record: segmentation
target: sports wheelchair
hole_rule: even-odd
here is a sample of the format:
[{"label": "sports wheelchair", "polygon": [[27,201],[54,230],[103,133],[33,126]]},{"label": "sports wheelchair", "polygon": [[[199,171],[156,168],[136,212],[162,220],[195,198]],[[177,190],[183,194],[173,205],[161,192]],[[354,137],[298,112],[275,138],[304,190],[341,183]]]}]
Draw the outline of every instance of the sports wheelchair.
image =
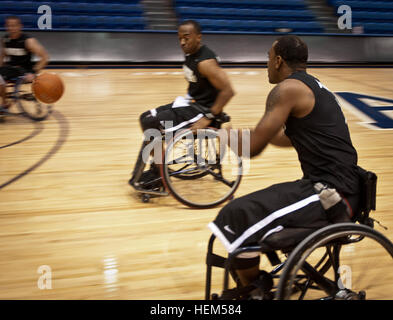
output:
[{"label": "sports wheelchair", "polygon": [[[205,300],[236,300],[253,299],[250,293],[256,290],[261,294],[256,298],[261,300],[284,299],[349,300],[380,299],[392,299],[393,287],[393,245],[391,241],[379,232],[373,229],[375,222],[379,222],[369,216],[370,210],[375,210],[376,188],[377,177],[374,173],[361,169],[362,193],[362,201],[360,213],[350,222],[332,224],[318,230],[312,229],[288,228],[269,236],[258,245],[239,248],[225,258],[213,253],[214,235],[209,239],[206,261],[207,267],[205,293]],[[256,252],[265,254],[273,269],[269,272],[262,270],[258,279],[247,286],[242,286],[232,266],[234,259],[242,253]],[[223,287],[221,294],[211,293],[213,267],[224,268]],[[230,281],[235,284],[230,289]]]},{"label": "sports wheelchair", "polygon": [[[223,112],[219,117],[215,118],[209,128],[201,129],[196,133],[188,129],[181,130],[170,139],[166,139],[166,134],[162,133],[161,139],[162,153],[162,164],[158,165],[160,169],[160,177],[152,180],[140,189],[134,186],[135,190],[140,193],[143,202],[149,202],[151,197],[171,195],[183,204],[192,208],[210,208],[218,205],[232,198],[241,181],[243,167],[241,158],[222,142],[221,144],[217,131],[222,124],[230,121],[230,117]],[[148,143],[144,143],[139,153],[137,163],[135,167],[136,176],[140,178],[145,166],[145,161],[143,161],[143,151]]]},{"label": "sports wheelchair", "polygon": [[7,100],[16,105],[20,112],[13,112],[9,110],[12,106],[12,105],[7,109],[1,109],[2,114],[6,115],[21,116],[25,116],[34,121],[40,121],[44,120],[48,117],[52,110],[52,106],[42,103],[36,99],[31,89],[31,83],[24,81],[24,76],[19,77],[7,82],[7,91],[6,96]]}]

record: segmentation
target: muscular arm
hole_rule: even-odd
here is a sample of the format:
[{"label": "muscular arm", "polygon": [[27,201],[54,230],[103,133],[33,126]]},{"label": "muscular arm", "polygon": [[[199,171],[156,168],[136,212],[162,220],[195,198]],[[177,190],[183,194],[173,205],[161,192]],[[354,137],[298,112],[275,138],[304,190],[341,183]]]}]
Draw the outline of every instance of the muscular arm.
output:
[{"label": "muscular arm", "polygon": [[26,40],[26,45],[27,49],[39,57],[41,59],[35,64],[34,69],[34,71],[38,73],[38,72],[46,66],[49,60],[49,56],[47,52],[43,46],[34,38],[30,38]]},{"label": "muscular arm", "polygon": [[[261,153],[269,143],[276,143],[280,145],[289,145],[290,143],[289,139],[284,135],[283,127],[287,119],[290,114],[297,114],[298,112],[308,108],[307,104],[299,103],[307,92],[308,89],[298,80],[289,79],[284,81],[273,88],[269,94],[266,103],[265,114],[253,130],[250,130],[250,157],[255,157]],[[242,146],[240,142],[238,145],[238,154],[241,155]],[[238,142],[242,141],[242,130],[238,131],[239,137]]]},{"label": "muscular arm", "polygon": [[212,107],[211,108],[211,112],[215,115],[221,113],[224,107],[235,94],[228,77],[225,71],[220,67],[215,59],[209,59],[203,61],[199,63],[198,68],[199,72],[208,79],[211,84],[219,91],[218,95]]},{"label": "muscular arm", "polygon": [[284,128],[283,128],[271,139],[270,143],[276,146],[281,147],[292,147],[292,144],[289,138],[286,136]]},{"label": "muscular arm", "polygon": [[250,132],[250,156],[253,157],[261,153],[267,145],[282,129],[293,107],[294,91],[284,82],[274,87],[269,94],[266,103],[266,109],[264,115],[255,128],[255,129]]}]

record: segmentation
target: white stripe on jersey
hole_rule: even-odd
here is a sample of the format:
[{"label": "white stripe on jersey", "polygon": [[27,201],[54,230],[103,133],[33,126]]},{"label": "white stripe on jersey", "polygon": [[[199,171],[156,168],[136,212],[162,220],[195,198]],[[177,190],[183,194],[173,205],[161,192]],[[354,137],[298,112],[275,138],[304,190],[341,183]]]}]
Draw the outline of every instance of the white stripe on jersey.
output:
[{"label": "white stripe on jersey", "polygon": [[248,238],[271,223],[277,219],[296,211],[312,203],[320,200],[318,194],[314,194],[302,200],[280,209],[272,213],[257,223],[253,225],[243,232],[236,240],[231,243],[229,241],[214,222],[209,222],[208,226],[213,233],[219,238],[229,253],[233,252],[236,249]]},{"label": "white stripe on jersey", "polygon": [[5,51],[6,55],[11,56],[21,56],[26,55],[29,53],[23,48],[5,48]]}]

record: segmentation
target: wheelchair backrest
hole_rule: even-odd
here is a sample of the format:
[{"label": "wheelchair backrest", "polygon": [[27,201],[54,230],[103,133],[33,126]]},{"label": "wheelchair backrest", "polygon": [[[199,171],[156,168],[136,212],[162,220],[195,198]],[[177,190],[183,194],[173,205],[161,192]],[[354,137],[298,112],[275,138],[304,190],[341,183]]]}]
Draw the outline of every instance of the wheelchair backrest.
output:
[{"label": "wheelchair backrest", "polygon": [[376,210],[376,196],[377,176],[375,173],[366,170],[360,167],[357,168],[359,173],[361,188],[361,210],[363,218],[367,218],[371,210]]}]

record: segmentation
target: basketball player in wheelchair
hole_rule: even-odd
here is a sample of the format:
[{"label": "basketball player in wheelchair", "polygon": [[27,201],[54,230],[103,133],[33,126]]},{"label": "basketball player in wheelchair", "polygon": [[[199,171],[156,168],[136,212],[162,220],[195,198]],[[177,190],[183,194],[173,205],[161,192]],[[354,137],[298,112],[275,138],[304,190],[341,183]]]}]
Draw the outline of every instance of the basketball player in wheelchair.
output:
[{"label": "basketball player in wheelchair", "polygon": [[[205,45],[201,43],[202,34],[200,25],[191,19],[180,24],[178,31],[179,42],[185,55],[185,61],[183,67],[185,78],[189,83],[188,92],[185,97],[177,97],[174,102],[145,112],[140,117],[140,124],[144,134],[150,129],[159,129],[163,135],[173,133],[181,129],[188,128],[195,131],[215,124],[219,125],[225,117],[222,111],[224,107],[235,94],[225,71],[219,66],[216,54]],[[160,170],[153,159],[149,170],[143,171],[146,164],[142,156],[143,151],[152,142],[146,137],[139,153],[129,184],[139,192],[152,192],[160,189],[163,185],[160,176]]]},{"label": "basketball player in wheelchair", "polygon": [[[323,299],[365,299],[366,293],[363,286],[357,291],[338,284],[340,264],[344,259],[340,256],[349,252],[341,249],[344,244],[354,245],[364,238],[376,240],[382,249],[382,256],[386,256],[386,271],[393,260],[393,245],[389,240],[371,228],[374,222],[369,213],[375,206],[376,175],[357,166],[357,153],[351,142],[349,131],[341,109],[333,94],[317,79],[307,73],[308,46],[298,36],[286,35],[276,40],[269,51],[268,70],[269,83],[278,84],[271,90],[267,98],[265,114],[250,134],[250,157],[258,156],[269,143],[282,147],[294,147],[297,152],[304,178],[296,181],[280,183],[234,200],[221,209],[214,221],[208,225],[213,234],[210,240],[207,258],[206,299],[264,299],[296,297],[303,300],[312,291],[319,291],[320,295],[310,295]],[[221,295],[210,295],[212,266],[225,268],[224,287]],[[227,259],[213,254],[213,243],[215,238],[219,239],[229,253]],[[259,269],[261,253],[265,253],[274,268],[270,273]],[[290,256],[287,261],[282,262],[276,253],[277,249]],[[229,274],[236,283],[236,288],[229,289]],[[322,248],[326,249],[318,256],[314,253]],[[276,278],[280,280],[278,287],[273,284]],[[334,269],[330,279],[327,275],[330,269]],[[283,270],[283,274],[278,277],[278,272]]]},{"label": "basketball player in wheelchair", "polygon": [[[2,41],[2,46],[0,56],[0,93],[1,99],[0,112],[7,113],[8,109],[10,106],[10,102],[7,98],[6,88],[8,83],[14,84],[19,81],[18,85],[30,83],[34,80],[36,74],[38,74],[47,64],[49,60],[48,54],[44,47],[40,44],[38,40],[24,33],[23,32],[23,26],[19,17],[15,16],[10,16],[5,19],[6,34]],[[39,61],[34,64],[32,60],[32,55],[35,55],[39,57]]]}]

